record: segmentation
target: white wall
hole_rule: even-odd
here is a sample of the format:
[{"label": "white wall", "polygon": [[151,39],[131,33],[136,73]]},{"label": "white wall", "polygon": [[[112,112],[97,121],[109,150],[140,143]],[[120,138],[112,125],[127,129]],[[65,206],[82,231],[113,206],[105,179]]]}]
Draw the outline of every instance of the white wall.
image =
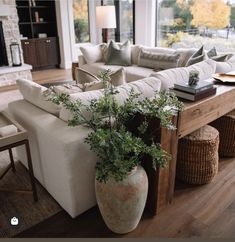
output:
[{"label": "white wall", "polygon": [[[89,0],[89,10],[90,32],[91,43],[79,44],[75,44],[75,38],[73,22],[73,13],[72,4],[73,0],[56,0],[57,25],[58,29],[58,34],[60,38],[61,68],[71,68],[72,62],[78,60],[79,50],[79,46],[84,45],[94,44],[101,43],[102,38],[100,29],[96,29],[95,7],[100,4],[100,0]],[[135,36],[136,44],[140,44],[144,45],[153,46],[155,45],[155,30],[156,8],[156,0],[136,0],[135,7]]]},{"label": "white wall", "polygon": [[150,46],[152,47],[155,46],[155,31],[156,11],[156,0],[136,0],[135,5],[135,40],[136,44],[140,44]]}]

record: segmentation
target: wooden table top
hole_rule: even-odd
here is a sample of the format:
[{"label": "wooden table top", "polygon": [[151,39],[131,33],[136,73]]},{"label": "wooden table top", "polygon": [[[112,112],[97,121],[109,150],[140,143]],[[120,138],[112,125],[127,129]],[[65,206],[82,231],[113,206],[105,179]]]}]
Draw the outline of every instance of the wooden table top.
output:
[{"label": "wooden table top", "polygon": [[235,109],[235,84],[229,85],[221,84],[216,82],[217,89],[216,94],[198,101],[194,102],[184,101],[184,108],[179,114],[178,125],[177,129],[178,134],[179,138],[180,138],[196,130],[204,125],[209,123],[226,114]]}]

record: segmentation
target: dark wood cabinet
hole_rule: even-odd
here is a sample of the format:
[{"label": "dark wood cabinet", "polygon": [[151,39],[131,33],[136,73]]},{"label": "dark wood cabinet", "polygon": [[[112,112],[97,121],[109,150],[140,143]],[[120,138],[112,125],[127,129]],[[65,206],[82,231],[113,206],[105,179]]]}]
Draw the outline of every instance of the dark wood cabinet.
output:
[{"label": "dark wood cabinet", "polygon": [[[55,0],[33,0],[35,1],[27,0],[16,0],[17,10],[18,15],[19,19],[19,27],[21,35],[29,39],[22,40],[22,46],[23,52],[24,62],[33,66],[33,69],[44,69],[52,67],[58,66],[60,62],[60,57],[58,44],[57,31],[56,17],[55,4]],[[42,34],[46,36],[46,38],[40,38]]]},{"label": "dark wood cabinet", "polygon": [[35,41],[29,40],[25,40],[21,41],[23,53],[24,61],[27,64],[29,64],[33,66],[33,67],[37,66],[37,62],[35,57],[36,55]]},{"label": "dark wood cabinet", "polygon": [[43,69],[52,67],[56,67],[58,66],[60,62],[58,41],[56,37],[51,37],[49,38],[41,38],[34,39],[22,40],[22,45],[24,60],[25,63],[33,65],[33,69]]}]

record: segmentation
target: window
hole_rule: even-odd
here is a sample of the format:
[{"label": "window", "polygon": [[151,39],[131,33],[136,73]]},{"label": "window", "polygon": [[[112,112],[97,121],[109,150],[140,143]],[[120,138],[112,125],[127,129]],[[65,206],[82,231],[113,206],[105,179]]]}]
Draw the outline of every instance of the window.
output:
[{"label": "window", "polygon": [[171,47],[175,48],[186,47],[194,47],[199,48],[202,44],[208,50],[215,46],[219,52],[235,52],[235,33],[234,29],[235,25],[235,0],[159,0],[157,10],[157,44],[164,47]]},{"label": "window", "polygon": [[115,29],[109,29],[108,32],[108,39],[113,39],[116,41],[120,41],[122,42],[128,39],[129,40],[133,43],[135,42],[134,35],[135,16],[134,13],[135,5],[135,1],[133,0],[103,0],[102,3],[104,5],[115,5],[116,11],[117,24],[117,28]]},{"label": "window", "polygon": [[129,39],[133,44],[134,40],[134,26],[133,5],[133,1],[129,0],[124,0],[120,1],[120,40],[121,42],[126,40]]},{"label": "window", "polygon": [[88,1],[90,0],[73,0],[73,10],[74,24],[75,38],[75,42],[78,43],[85,43],[90,41],[89,22],[89,13],[88,8],[89,10],[89,5]]}]

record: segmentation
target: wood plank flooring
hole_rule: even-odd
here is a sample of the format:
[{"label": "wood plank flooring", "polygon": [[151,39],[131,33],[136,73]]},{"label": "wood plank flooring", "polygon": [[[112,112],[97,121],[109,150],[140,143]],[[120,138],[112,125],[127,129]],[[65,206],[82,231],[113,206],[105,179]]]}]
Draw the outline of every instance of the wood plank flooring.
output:
[{"label": "wood plank flooring", "polygon": [[30,229],[18,235],[17,237],[75,237],[79,238],[90,237],[119,237],[123,238],[136,237],[179,238],[235,238],[235,159],[224,159],[220,161],[219,172],[211,184],[199,186],[186,185],[177,181],[176,186],[173,203],[169,207],[153,218],[146,213],[144,213],[143,217],[137,229],[130,233],[125,235],[117,235],[108,230],[104,223],[97,207],[91,209],[75,219],[70,218],[68,214],[63,211]]},{"label": "wood plank flooring", "polygon": [[[53,69],[39,71],[36,71],[32,72],[32,80],[40,84],[50,83],[55,81],[55,82],[59,81],[70,80],[72,79],[72,73],[71,69],[61,69],[57,68]],[[0,92],[4,92],[17,89],[17,86],[15,85],[9,85],[11,86],[0,87]]]}]

